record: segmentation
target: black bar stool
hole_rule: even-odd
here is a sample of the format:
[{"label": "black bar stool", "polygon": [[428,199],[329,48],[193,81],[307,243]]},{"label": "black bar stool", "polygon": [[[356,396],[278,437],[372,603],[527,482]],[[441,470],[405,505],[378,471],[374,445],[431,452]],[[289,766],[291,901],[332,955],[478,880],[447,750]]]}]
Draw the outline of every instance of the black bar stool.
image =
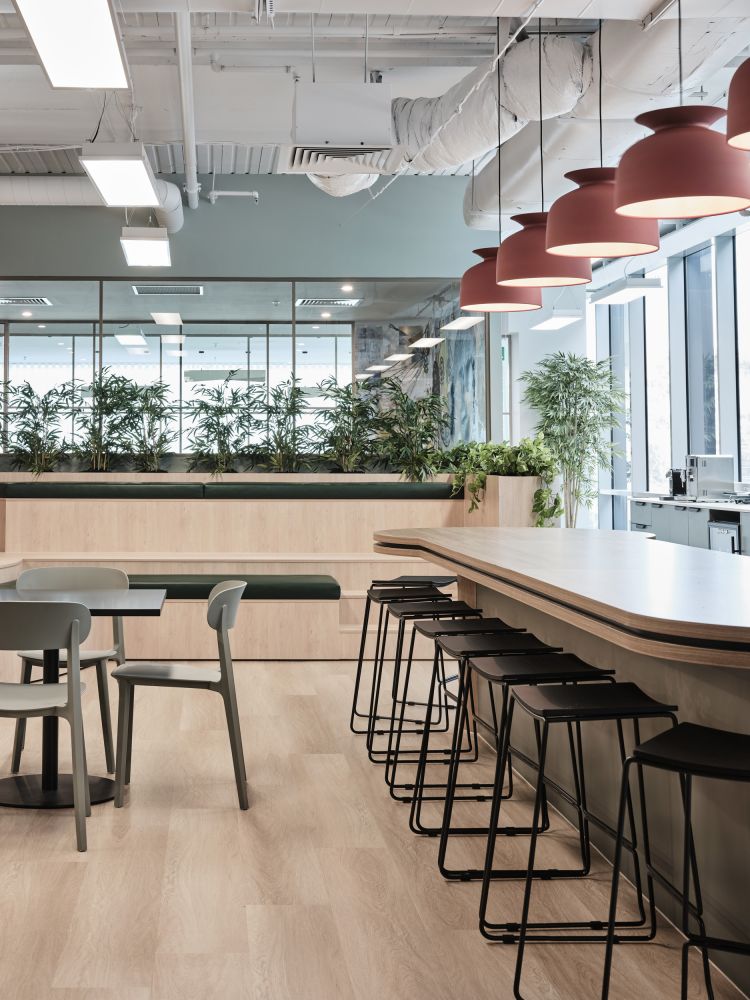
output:
[{"label": "black bar stool", "polygon": [[[460,689],[438,855],[438,866],[443,877],[450,880],[478,880],[484,878],[483,868],[454,869],[447,866],[446,859],[449,838],[453,835],[488,835],[488,826],[452,827],[451,823],[461,755],[456,753],[456,735],[466,723],[471,702],[466,692],[471,692],[475,678],[485,681],[492,687],[499,686],[501,691],[501,705],[498,729],[498,752],[504,740],[508,714],[508,700],[510,691],[517,685],[604,682],[612,683],[614,671],[601,669],[588,665],[572,654],[558,653],[552,655],[500,656],[486,656],[469,659],[466,679]],[[537,763],[512,745],[509,733],[508,768],[510,774],[511,759],[515,757],[535,769]],[[494,878],[516,878],[525,876],[525,872],[502,869],[493,873]],[[507,835],[530,834],[530,827],[508,827],[496,831]],[[575,783],[576,767],[575,751],[573,747],[573,724],[567,726]],[[556,877],[571,877],[587,874],[588,867],[583,870],[556,870]],[[580,795],[568,798],[579,812],[579,832],[583,827],[583,820],[580,814]],[[546,809],[543,803],[541,832],[548,828]],[[547,784],[552,785],[565,797],[566,791],[547,779]],[[580,727],[576,725],[576,742],[580,748]],[[585,865],[588,849],[582,851]],[[537,723],[536,730],[538,743],[539,735]]]},{"label": "black bar stool", "polygon": [[[419,757],[422,752],[421,748],[404,748],[401,741],[405,735],[421,736],[424,729],[412,730],[404,728],[408,720],[405,715],[407,705],[415,704],[409,698],[409,693],[416,639],[419,634],[436,643],[439,637],[476,636],[490,636],[509,633],[523,633],[523,629],[514,628],[497,618],[481,619],[481,612],[477,611],[477,617],[466,616],[459,620],[443,620],[449,617],[442,612],[449,606],[441,603],[435,607],[440,611],[428,620],[427,615],[411,615],[412,631],[406,663],[402,696],[398,699],[398,691],[393,691],[393,709],[394,723],[397,706],[401,706],[397,727],[392,727],[389,739],[385,779],[392,792],[396,788],[411,792],[413,784],[397,785],[395,779],[396,768],[399,762],[409,761]],[[438,702],[438,722],[432,723],[432,701],[429,702],[431,732],[447,732],[449,726],[441,727],[443,703],[447,713],[452,695],[448,688],[451,678],[446,678],[444,658],[441,650],[436,644],[433,656],[433,667],[438,670],[437,694]],[[427,749],[428,757],[446,760],[449,748]],[[459,750],[475,754],[476,740],[472,740],[472,729],[467,727],[468,746]],[[408,617],[408,605],[401,605],[390,610],[392,615],[403,618]],[[400,801],[411,802],[410,795],[398,797]]]},{"label": "black bar stool", "polygon": [[[428,702],[433,703],[438,680],[439,665],[445,655],[458,661],[459,694],[465,682],[466,664],[470,658],[477,655],[525,655],[560,652],[560,647],[551,647],[529,633],[521,633],[506,626],[488,635],[477,634],[461,636],[440,635],[435,638],[435,653]],[[429,720],[424,728],[423,737],[415,779],[409,795],[399,799],[411,802],[410,827],[417,834],[438,836],[441,828],[425,826],[421,818],[421,808],[423,801],[443,801],[447,784],[443,782],[428,784],[426,780],[426,770],[430,761],[429,746],[431,731]],[[498,723],[493,693],[490,688],[493,721],[485,724],[496,731]],[[476,740],[478,734],[476,722],[478,717],[473,710],[473,696],[470,690],[468,694],[472,709],[472,728]],[[455,749],[452,745],[443,756],[443,762],[448,764]],[[478,792],[483,787],[489,789],[493,787],[491,782],[483,786],[472,783],[468,786]],[[480,796],[472,795],[467,797],[477,801],[485,801],[486,795]],[[427,788],[437,791],[438,794],[425,795]]]},{"label": "black bar stool", "polygon": [[[618,940],[616,933],[616,913],[627,795],[631,767],[635,765],[640,773],[644,766],[674,772],[680,776],[684,815],[682,886],[678,889],[651,867],[650,857],[646,860],[651,876],[682,903],[682,931],[686,939],[682,948],[681,975],[681,998],[687,998],[689,949],[693,946],[701,951],[707,996],[712,1000],[713,992],[708,955],[709,949],[750,956],[750,944],[707,935],[702,913],[702,897],[691,828],[692,777],[730,781],[750,782],[750,735],[719,730],[691,723],[681,723],[636,747],[624,763],[620,800],[602,993],[602,1000],[608,999],[614,945]],[[698,924],[698,933],[691,932],[690,917]],[[690,899],[691,876],[693,881],[694,903]]]},{"label": "black bar stool", "polygon": [[[529,912],[532,886],[541,873],[535,870],[535,858],[546,778],[545,771],[550,726],[558,724],[610,721],[616,722],[621,759],[624,767],[626,759],[623,728],[624,720],[633,720],[635,741],[639,743],[638,722],[642,719],[665,718],[676,726],[676,707],[653,700],[633,683],[521,686],[511,692],[502,750],[497,763],[497,779],[490,818],[479,917],[480,931],[488,940],[518,945],[513,995],[518,1000],[524,1000],[520,990],[525,946],[528,941],[557,942],[605,942],[607,920],[529,922]],[[494,856],[501,801],[498,789],[504,773],[514,710],[517,704],[539,724],[541,731],[537,784],[532,821],[521,918],[519,922],[492,922],[487,919],[488,900],[493,877]],[[634,866],[634,882],[637,895],[638,915],[636,919],[615,921],[616,928],[629,929],[631,933],[618,935],[617,941],[645,941],[653,939],[657,927],[650,864],[646,865],[648,916],[645,909],[634,812],[629,786],[624,794],[630,832],[630,839],[620,838],[621,846],[632,855]],[[580,788],[580,806],[587,842],[589,823],[616,838],[618,832],[588,809],[581,759],[578,759],[576,783]],[[639,798],[646,860],[650,857],[643,782],[639,771]]]},{"label": "black bar stool", "polygon": [[[402,706],[404,715],[406,707],[426,707],[426,703],[408,699],[408,683],[404,689],[403,695],[399,698],[399,688],[406,629],[408,623],[424,619],[440,620],[447,619],[451,621],[477,619],[481,618],[481,610],[472,607],[464,601],[449,600],[403,601],[389,602],[386,606],[386,624],[383,631],[386,636],[387,621],[394,619],[397,623],[391,690],[392,707],[390,716],[378,714],[386,648],[382,647],[377,678],[371,693],[367,747],[369,759],[375,763],[389,763],[392,756],[392,737],[398,706]],[[443,707],[445,707],[445,721],[443,731],[448,729],[448,703],[438,698],[438,719],[435,724],[439,727],[443,726]],[[421,736],[423,719],[404,718],[405,722],[417,726],[407,731]],[[374,748],[375,736],[388,736],[388,750]],[[415,635],[412,631],[408,660],[410,668],[413,659]],[[377,720],[386,724],[377,728]]]},{"label": "black bar stool", "polygon": [[[363,735],[368,734],[370,725],[369,712],[362,712],[359,705],[359,697],[367,645],[368,629],[372,605],[376,604],[379,610],[374,652],[371,688],[375,683],[381,657],[381,648],[385,650],[384,626],[387,622],[386,610],[387,602],[425,600],[451,600],[450,595],[443,592],[441,588],[451,585],[456,577],[401,577],[390,581],[374,581],[367,591],[350,719],[350,730],[356,734]],[[356,719],[367,719],[367,728],[361,728],[356,725]],[[372,689],[368,699],[368,705],[372,700]]]}]

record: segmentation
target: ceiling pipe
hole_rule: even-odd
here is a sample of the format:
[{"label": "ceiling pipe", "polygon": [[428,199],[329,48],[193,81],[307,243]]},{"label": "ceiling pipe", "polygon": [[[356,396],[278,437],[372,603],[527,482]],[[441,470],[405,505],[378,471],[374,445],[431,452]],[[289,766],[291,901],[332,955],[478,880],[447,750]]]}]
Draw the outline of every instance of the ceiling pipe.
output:
[{"label": "ceiling pipe", "polygon": [[[59,176],[8,175],[0,177],[0,205],[11,206],[48,206],[71,207],[91,206],[102,207],[101,196],[87,176]],[[157,179],[155,185],[159,203],[153,210],[158,222],[172,235],[182,229],[184,222],[182,197],[178,187],[172,183]]]},{"label": "ceiling pipe", "polygon": [[185,190],[189,207],[197,210],[199,203],[200,185],[198,181],[197,164],[192,58],[190,12],[175,13],[175,20],[183,134],[183,149],[185,172]]}]

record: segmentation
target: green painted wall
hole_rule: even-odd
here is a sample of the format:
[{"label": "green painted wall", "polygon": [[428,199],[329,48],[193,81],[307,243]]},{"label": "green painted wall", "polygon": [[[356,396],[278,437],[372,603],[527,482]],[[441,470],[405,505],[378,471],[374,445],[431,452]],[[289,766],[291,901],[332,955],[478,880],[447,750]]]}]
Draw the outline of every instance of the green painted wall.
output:
[{"label": "green painted wall", "polygon": [[[204,198],[196,212],[185,208],[185,227],[171,239],[172,268],[168,270],[126,268],[118,239],[125,218],[122,210],[99,208],[66,208],[0,207],[0,273],[1,277],[74,276],[311,277],[454,277],[470,265],[472,247],[485,244],[487,237],[466,228],[461,217],[465,177],[402,177],[374,202],[367,191],[342,200],[330,197],[313,186],[305,176],[219,177],[218,188],[258,189],[261,198],[257,207],[250,199],[222,198],[213,207]],[[203,177],[204,191],[209,191],[212,179]]]}]

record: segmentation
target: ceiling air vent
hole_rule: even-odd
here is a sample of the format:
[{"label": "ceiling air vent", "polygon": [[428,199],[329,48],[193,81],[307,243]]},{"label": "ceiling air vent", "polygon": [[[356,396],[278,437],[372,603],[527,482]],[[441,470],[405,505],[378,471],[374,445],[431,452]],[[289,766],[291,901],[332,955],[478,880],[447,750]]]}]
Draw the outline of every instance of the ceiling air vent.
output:
[{"label": "ceiling air vent", "polygon": [[141,296],[201,296],[204,292],[203,286],[199,285],[191,284],[170,285],[164,284],[141,284],[132,286],[134,294]]},{"label": "ceiling air vent", "polygon": [[18,297],[0,297],[0,305],[11,306],[44,306],[48,307],[52,305],[51,301],[45,297],[24,296]]},{"label": "ceiling air vent", "polygon": [[334,308],[350,308],[355,307],[361,304],[362,298],[300,298],[295,301],[295,307]]},{"label": "ceiling air vent", "polygon": [[286,170],[291,173],[299,172],[335,175],[350,173],[383,173],[387,171],[387,164],[392,152],[391,147],[375,146],[371,147],[355,146],[338,147],[328,146],[297,146],[290,147]]}]

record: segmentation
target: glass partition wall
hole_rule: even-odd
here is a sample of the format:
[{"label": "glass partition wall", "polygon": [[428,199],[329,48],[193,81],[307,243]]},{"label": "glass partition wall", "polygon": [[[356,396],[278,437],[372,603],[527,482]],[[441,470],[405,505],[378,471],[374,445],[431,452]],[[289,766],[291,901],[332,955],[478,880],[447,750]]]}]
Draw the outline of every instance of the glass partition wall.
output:
[{"label": "glass partition wall", "polygon": [[[369,379],[396,378],[411,396],[435,391],[444,397],[450,423],[445,445],[461,440],[485,439],[486,427],[484,316],[471,330],[440,330],[458,314],[458,282],[435,279],[352,281],[175,280],[166,282],[132,280],[52,281],[48,280],[0,282],[0,332],[3,338],[4,421],[8,419],[8,386],[27,382],[40,394],[70,381],[89,383],[95,372],[106,370],[142,385],[165,382],[173,412],[174,451],[190,451],[188,405],[202,387],[224,381],[255,385],[265,393],[295,377],[303,389],[308,411],[301,420],[309,424],[328,403],[319,386],[328,380],[348,386],[359,373]],[[412,341],[427,337],[439,341],[426,348],[411,348]],[[395,353],[409,356],[399,361],[385,361]],[[76,431],[72,421],[65,434],[72,439]],[[382,372],[367,371],[373,364],[385,367]]]}]

